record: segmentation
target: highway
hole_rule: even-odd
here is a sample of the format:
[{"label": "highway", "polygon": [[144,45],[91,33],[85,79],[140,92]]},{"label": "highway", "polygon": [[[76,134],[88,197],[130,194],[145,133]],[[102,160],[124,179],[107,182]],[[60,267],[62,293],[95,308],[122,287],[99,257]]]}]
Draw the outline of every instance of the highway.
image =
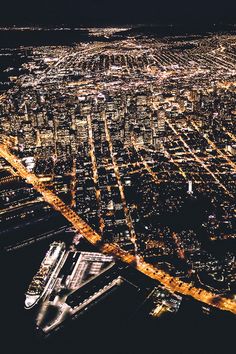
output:
[{"label": "highway", "polygon": [[89,242],[96,246],[99,246],[101,252],[111,255],[120,260],[134,267],[141,272],[153,279],[158,281],[166,287],[169,291],[190,296],[195,299],[208,305],[236,314],[236,301],[215,294],[200,288],[196,288],[192,284],[182,282],[179,278],[173,277],[167,273],[154,267],[154,266],[146,262],[139,256],[138,258],[131,254],[121,249],[118,244],[111,243],[101,245],[101,236],[97,233],[73,211],[67,206],[52,192],[48,190],[41,184],[36,176],[29,172],[28,172],[19,159],[12,154],[4,145],[0,145],[0,155],[17,171],[19,175],[34,187],[37,191],[41,193],[45,200],[47,202],[64,216],[80,234],[84,236]]},{"label": "highway", "polygon": [[39,180],[35,175],[27,171],[27,170],[19,160],[5,148],[0,144],[0,155],[8,161],[11,165],[17,171],[19,175],[35,188],[38,192],[42,194],[44,200],[54,207],[54,209],[61,213],[73,226],[76,230],[84,236],[86,234],[90,242],[95,245],[101,240],[101,236],[94,231],[90,226],[79,217],[79,215],[70,208],[58,197],[51,191],[46,188]]},{"label": "highway", "polygon": [[73,162],[71,176],[70,190],[71,194],[71,202],[70,206],[73,208],[77,207],[76,206],[76,188],[77,184],[76,177],[76,159],[77,158],[73,157]]},{"label": "highway", "polygon": [[99,225],[99,229],[102,236],[103,235],[103,231],[105,226],[105,224],[104,220],[102,216],[101,203],[101,192],[99,186],[99,181],[97,163],[95,153],[95,147],[93,135],[92,120],[91,115],[87,115],[88,129],[88,138],[90,149],[90,156],[92,164],[93,175],[93,179],[96,190],[96,198],[98,206]]},{"label": "highway", "polygon": [[108,143],[110,155],[112,162],[117,182],[123,207],[125,217],[127,226],[128,226],[131,237],[130,238],[131,242],[133,243],[136,256],[138,256],[138,249],[136,241],[137,238],[135,232],[133,225],[132,220],[128,206],[126,201],[124,188],[122,183],[119,169],[113,149],[113,146],[106,116],[105,112],[104,111],[103,116],[106,139]]}]

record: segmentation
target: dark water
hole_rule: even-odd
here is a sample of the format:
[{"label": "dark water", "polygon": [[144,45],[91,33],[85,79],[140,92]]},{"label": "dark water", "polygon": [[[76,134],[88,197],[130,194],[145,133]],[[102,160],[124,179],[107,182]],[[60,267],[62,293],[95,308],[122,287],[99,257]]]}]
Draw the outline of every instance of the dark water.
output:
[{"label": "dark water", "polygon": [[29,29],[21,30],[14,29],[16,30],[0,30],[0,44],[1,48],[18,48],[21,46],[27,47],[32,46],[36,47],[37,46],[63,45],[71,45],[79,42],[88,41],[92,39],[88,34],[87,30],[56,30],[52,29],[46,30],[33,30]]},{"label": "dark water", "polygon": [[[23,63],[27,61],[27,52],[30,52],[25,50],[25,51],[18,49],[11,50],[7,49],[1,49],[0,47],[0,92],[3,92],[9,89],[13,86],[13,83],[9,80],[10,76],[18,76],[19,74],[23,74],[23,71],[19,71],[20,68]],[[5,70],[10,69],[9,72]]]},{"label": "dark water", "polygon": [[[29,59],[28,56],[31,52],[32,47],[45,46],[70,46],[80,42],[87,42],[95,40],[95,39],[89,36],[87,30],[52,30],[32,30],[28,29],[23,31],[19,30],[0,30],[0,93],[5,91],[13,86],[9,79],[10,76],[18,76],[26,73],[21,69],[21,65]],[[106,40],[106,39],[98,37],[96,41]],[[7,68],[12,68],[12,70],[5,72]]]}]

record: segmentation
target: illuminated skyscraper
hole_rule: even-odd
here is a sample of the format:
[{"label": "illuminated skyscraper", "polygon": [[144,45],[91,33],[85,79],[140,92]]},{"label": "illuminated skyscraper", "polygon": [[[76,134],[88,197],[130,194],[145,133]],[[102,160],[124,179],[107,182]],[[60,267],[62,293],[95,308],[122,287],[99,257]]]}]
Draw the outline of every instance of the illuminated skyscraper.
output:
[{"label": "illuminated skyscraper", "polygon": [[190,179],[188,182],[188,194],[191,194],[189,195],[193,194],[193,187],[192,182]]}]

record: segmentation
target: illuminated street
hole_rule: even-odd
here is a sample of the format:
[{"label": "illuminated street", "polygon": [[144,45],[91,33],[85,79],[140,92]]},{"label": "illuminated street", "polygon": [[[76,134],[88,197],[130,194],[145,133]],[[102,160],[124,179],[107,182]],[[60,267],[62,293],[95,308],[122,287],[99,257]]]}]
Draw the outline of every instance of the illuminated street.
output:
[{"label": "illuminated street", "polygon": [[[117,245],[111,243],[101,246],[102,251],[111,255],[113,255],[117,258],[135,267],[140,271],[164,285],[172,291],[178,292],[184,295],[190,295],[195,299],[227,311],[230,311],[236,315],[236,304],[234,300],[219,297],[202,289],[196,288],[190,284],[185,284],[177,278],[172,277],[164,272],[155,268],[138,257],[138,263],[136,257],[124,251]],[[74,212],[68,207],[56,196],[41,185],[36,177],[28,172],[15,156],[9,152],[4,146],[0,146],[0,155],[4,158],[14,167],[21,177],[26,179],[30,183],[43,195],[44,199],[63,215],[73,226],[81,234],[90,242],[95,245],[101,240],[101,237]],[[217,303],[213,302],[217,297]]]}]

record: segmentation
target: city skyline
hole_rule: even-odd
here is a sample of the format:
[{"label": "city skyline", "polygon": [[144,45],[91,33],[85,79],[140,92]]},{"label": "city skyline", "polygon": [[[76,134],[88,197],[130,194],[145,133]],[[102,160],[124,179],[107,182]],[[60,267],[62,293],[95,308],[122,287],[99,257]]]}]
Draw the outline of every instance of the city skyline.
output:
[{"label": "city skyline", "polygon": [[[11,25],[1,24],[0,30],[0,243],[3,266],[3,346],[6,354],[51,353],[67,353],[158,354],[221,354],[230,352],[233,341],[233,331],[236,312],[235,280],[236,262],[235,244],[236,236],[235,202],[236,150],[236,26],[219,20],[230,14],[232,7],[214,5],[199,3],[193,16],[185,1],[177,5],[148,2],[144,5],[132,2],[117,2],[117,12],[105,0],[100,2],[74,3],[39,3],[40,9],[35,15],[27,0],[12,10]],[[158,9],[163,24],[151,25]],[[125,23],[133,11],[134,25]],[[207,19],[204,25],[197,22],[200,15]],[[84,26],[77,15],[79,8],[84,20]],[[166,24],[172,16],[176,24]],[[147,24],[137,25],[141,17]],[[116,26],[116,18],[125,24]],[[108,17],[113,25],[105,26]],[[39,24],[28,23],[29,18]]]}]

